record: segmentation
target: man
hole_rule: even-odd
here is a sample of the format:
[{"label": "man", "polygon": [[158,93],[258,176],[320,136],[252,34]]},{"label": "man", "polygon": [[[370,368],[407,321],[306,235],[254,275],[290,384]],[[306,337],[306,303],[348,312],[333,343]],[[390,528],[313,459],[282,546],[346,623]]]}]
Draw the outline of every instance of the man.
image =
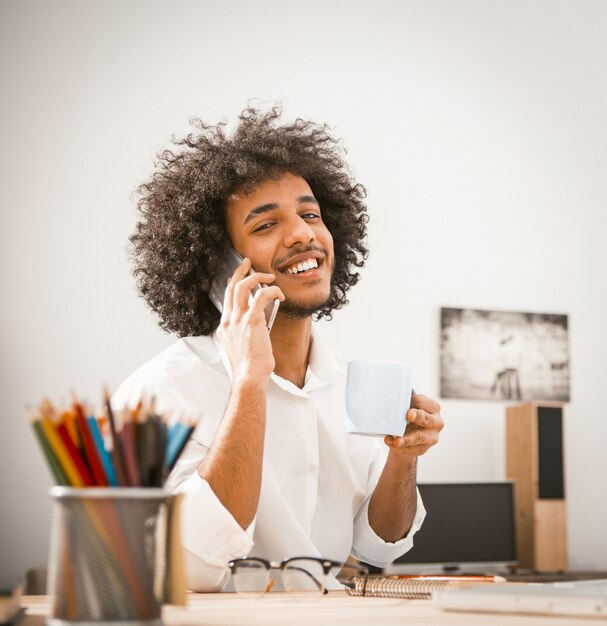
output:
[{"label": "man", "polygon": [[[220,589],[228,579],[227,561],[249,554],[276,561],[293,556],[321,556],[343,562],[350,554],[374,565],[387,564],[408,550],[425,514],[416,486],[416,458],[436,443],[443,423],[438,402],[414,394],[403,437],[385,437],[385,442],[344,432],[345,360],[326,346],[312,324],[312,316],[323,317],[347,303],[346,291],[355,284],[367,253],[365,245],[367,215],[363,188],[352,181],[337,146],[325,127],[301,120],[280,126],[278,109],[265,113],[247,108],[230,138],[220,125],[213,127],[198,122],[199,132],[177,142],[178,152],[164,151],[151,180],[142,186],[139,207],[142,217],[131,240],[139,290],[159,316],[164,329],[178,333],[183,339],[131,375],[114,397],[115,405],[134,403],[142,393],[154,394],[159,411],[175,411],[200,417],[196,430],[168,483],[172,489],[185,493],[182,532],[189,588],[200,591]],[[213,278],[230,244],[245,258],[228,283],[221,317],[207,296]],[[266,330],[264,308],[274,298],[281,302],[271,334]],[[267,285],[250,300],[251,289],[260,284]]]}]

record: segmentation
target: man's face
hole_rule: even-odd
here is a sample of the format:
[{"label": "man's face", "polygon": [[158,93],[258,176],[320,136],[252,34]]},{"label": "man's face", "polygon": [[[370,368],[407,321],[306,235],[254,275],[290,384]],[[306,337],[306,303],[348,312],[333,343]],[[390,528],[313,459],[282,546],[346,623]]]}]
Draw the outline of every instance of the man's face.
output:
[{"label": "man's face", "polygon": [[259,185],[249,194],[238,191],[228,197],[227,204],[227,227],[234,248],[243,256],[251,259],[252,266],[255,270],[274,274],[276,278],[273,284],[281,288],[286,298],[278,311],[293,317],[306,317],[321,307],[329,299],[331,276],[334,262],[333,239],[322,219],[320,208],[307,182],[302,178],[290,173],[286,173],[275,180],[269,180]]}]

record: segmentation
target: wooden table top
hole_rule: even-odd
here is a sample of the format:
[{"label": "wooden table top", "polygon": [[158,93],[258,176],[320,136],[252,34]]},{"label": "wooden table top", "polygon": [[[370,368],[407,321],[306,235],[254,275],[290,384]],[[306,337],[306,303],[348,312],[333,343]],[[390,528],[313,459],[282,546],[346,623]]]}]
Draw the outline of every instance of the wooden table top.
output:
[{"label": "wooden table top", "polygon": [[[425,626],[588,626],[599,621],[593,619],[561,617],[502,614],[451,612],[442,611],[427,600],[412,600],[347,596],[346,592],[332,592],[324,597],[312,595],[309,599],[297,600],[278,592],[270,593],[258,600],[251,600],[239,597],[232,593],[225,592],[212,594],[189,594],[186,607],[168,606],[163,607],[163,623],[167,626],[312,626],[333,625],[389,626],[394,625]],[[44,626],[50,605],[47,596],[23,596],[22,604],[28,610],[17,626]]]}]

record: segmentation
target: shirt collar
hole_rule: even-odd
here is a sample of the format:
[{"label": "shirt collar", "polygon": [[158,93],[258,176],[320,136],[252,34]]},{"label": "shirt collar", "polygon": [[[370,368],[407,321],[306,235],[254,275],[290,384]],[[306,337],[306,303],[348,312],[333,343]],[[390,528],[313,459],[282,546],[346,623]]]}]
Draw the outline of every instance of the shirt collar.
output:
[{"label": "shirt collar", "polygon": [[339,374],[343,374],[344,371],[338,362],[332,350],[325,341],[315,325],[313,323],[311,332],[312,342],[309,363],[309,369],[321,379],[326,382],[330,382]]},{"label": "shirt collar", "polygon": [[277,386],[291,394],[307,398],[309,393],[332,382],[339,373],[343,373],[343,369],[340,366],[330,348],[324,341],[321,335],[313,323],[311,331],[311,344],[309,360],[304,382],[304,387],[301,389],[289,381],[282,378],[274,373],[270,377]]}]

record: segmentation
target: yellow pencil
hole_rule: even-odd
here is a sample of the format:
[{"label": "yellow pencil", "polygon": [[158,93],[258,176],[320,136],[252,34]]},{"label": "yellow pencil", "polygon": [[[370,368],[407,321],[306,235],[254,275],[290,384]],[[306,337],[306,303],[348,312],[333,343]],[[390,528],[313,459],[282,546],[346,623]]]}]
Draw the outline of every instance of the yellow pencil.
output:
[{"label": "yellow pencil", "polygon": [[75,487],[80,487],[84,486],[84,482],[58,435],[53,424],[48,417],[42,416],[40,421],[45,434],[71,485]]}]

